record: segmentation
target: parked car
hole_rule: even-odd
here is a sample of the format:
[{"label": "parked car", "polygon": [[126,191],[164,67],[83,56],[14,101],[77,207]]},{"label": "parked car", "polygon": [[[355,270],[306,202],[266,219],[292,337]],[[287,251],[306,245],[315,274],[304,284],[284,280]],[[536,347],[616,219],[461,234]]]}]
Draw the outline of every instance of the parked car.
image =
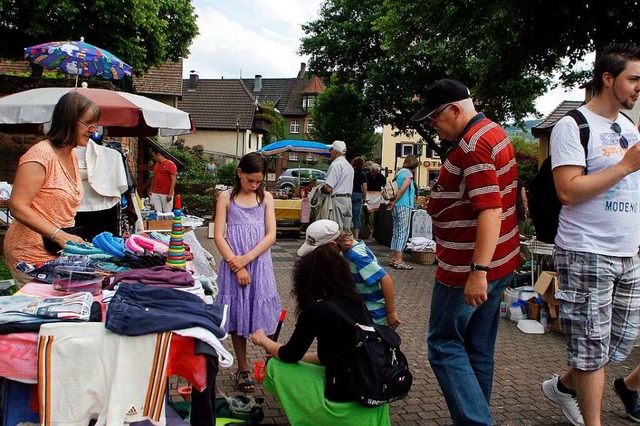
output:
[{"label": "parked car", "polygon": [[308,168],[294,168],[285,170],[279,178],[276,184],[276,189],[291,193],[294,187],[299,184],[303,186],[309,183],[310,181],[315,180],[317,184],[324,184],[326,179],[326,172],[320,170]]}]

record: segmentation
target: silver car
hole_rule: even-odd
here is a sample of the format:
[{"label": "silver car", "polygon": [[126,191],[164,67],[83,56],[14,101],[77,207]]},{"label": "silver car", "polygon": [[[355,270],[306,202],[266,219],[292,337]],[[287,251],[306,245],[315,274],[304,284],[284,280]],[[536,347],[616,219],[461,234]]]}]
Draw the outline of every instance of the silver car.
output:
[{"label": "silver car", "polygon": [[326,172],[320,170],[308,168],[293,168],[291,169],[285,170],[279,178],[276,184],[276,189],[291,193],[294,187],[299,184],[303,186],[314,180],[315,180],[317,184],[323,184],[326,179]]}]

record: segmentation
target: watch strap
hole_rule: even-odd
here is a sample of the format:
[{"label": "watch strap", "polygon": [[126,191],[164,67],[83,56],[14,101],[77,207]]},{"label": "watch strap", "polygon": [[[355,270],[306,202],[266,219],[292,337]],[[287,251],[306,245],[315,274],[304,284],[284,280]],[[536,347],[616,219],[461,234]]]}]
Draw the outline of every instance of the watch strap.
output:
[{"label": "watch strap", "polygon": [[488,272],[489,270],[489,266],[487,265],[482,265],[475,263],[477,262],[472,261],[470,264],[470,267],[471,271],[481,271]]}]

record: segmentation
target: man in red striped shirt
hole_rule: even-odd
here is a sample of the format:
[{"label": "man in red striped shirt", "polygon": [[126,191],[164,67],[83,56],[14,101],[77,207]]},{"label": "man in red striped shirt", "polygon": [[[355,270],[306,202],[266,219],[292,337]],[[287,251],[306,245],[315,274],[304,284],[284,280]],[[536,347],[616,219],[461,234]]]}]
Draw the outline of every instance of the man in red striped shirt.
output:
[{"label": "man in red striped shirt", "polygon": [[428,337],[429,361],[441,387],[455,425],[492,425],[492,417],[489,407],[494,368],[494,350],[499,318],[499,307],[502,293],[520,262],[519,236],[516,211],[517,169],[513,146],[502,128],[476,111],[467,87],[455,80],[443,79],[426,89],[425,106],[411,118],[415,121],[428,120],[428,124],[435,129],[440,139],[452,142],[436,183],[433,187],[427,209],[433,220],[433,231],[437,244],[436,252],[438,263],[432,297]]}]

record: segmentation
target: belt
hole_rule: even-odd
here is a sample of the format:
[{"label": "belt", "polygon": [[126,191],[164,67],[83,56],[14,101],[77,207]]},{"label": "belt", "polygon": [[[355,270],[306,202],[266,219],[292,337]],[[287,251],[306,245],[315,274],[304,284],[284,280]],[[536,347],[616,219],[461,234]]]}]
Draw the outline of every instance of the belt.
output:
[{"label": "belt", "polygon": [[332,195],[332,197],[351,197],[351,194],[334,194],[336,195]]}]

